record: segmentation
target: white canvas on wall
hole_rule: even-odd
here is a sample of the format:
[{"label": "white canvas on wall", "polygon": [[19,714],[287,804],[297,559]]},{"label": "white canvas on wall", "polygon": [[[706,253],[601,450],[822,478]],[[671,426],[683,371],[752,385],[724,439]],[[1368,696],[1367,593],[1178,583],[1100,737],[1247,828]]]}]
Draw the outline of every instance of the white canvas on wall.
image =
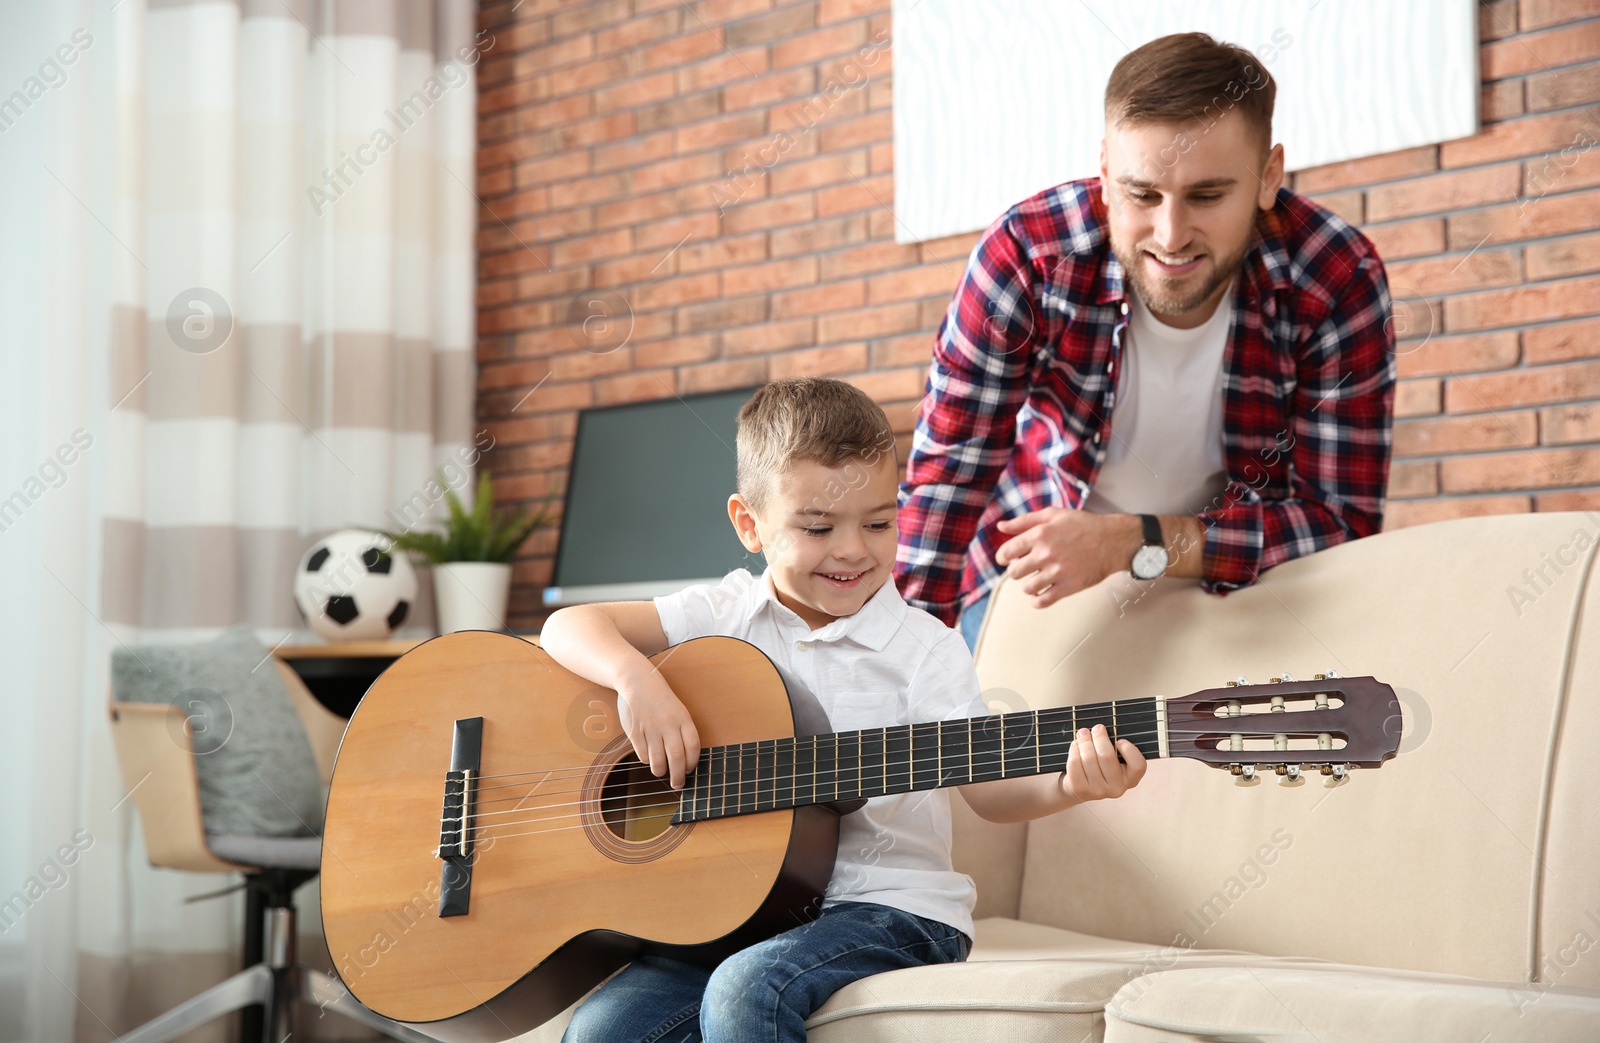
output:
[{"label": "white canvas on wall", "polygon": [[1471,136],[1477,132],[1478,75],[1477,4],[1472,0],[1211,0],[1203,2],[1137,2],[1110,0],[893,0],[893,93],[896,242],[912,243],[981,229],[1018,201],[1057,183],[1097,175],[1105,84],[1115,63],[1136,47],[1171,32],[1200,31],[1252,50],[1277,82],[1273,132],[1293,170]]}]

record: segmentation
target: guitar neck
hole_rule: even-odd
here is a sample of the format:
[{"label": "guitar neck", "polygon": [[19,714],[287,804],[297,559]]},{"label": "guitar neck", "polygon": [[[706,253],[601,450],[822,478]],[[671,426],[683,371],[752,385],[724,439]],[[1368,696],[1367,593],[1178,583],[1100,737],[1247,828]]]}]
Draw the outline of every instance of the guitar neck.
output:
[{"label": "guitar neck", "polygon": [[831,803],[1064,770],[1076,730],[1102,723],[1113,740],[1126,737],[1148,758],[1158,757],[1166,724],[1163,700],[1141,698],[1006,714],[710,747],[702,749],[698,767],[681,792],[674,824],[823,803]]}]

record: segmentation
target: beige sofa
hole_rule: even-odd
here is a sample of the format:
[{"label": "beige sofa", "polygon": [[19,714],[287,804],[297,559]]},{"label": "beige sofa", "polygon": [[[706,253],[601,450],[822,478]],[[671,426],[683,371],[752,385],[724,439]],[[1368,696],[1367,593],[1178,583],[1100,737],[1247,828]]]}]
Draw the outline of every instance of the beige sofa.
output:
[{"label": "beige sofa", "polygon": [[[1003,584],[981,634],[976,663],[992,707],[1012,710],[1144,695],[1183,695],[1242,677],[1373,674],[1400,693],[1406,729],[1397,758],[1336,783],[1318,774],[1291,783],[1271,774],[1247,781],[1193,760],[1157,761],[1136,791],[1019,827],[978,821],[957,799],[956,863],[979,881],[977,941],[969,963],[876,975],[839,991],[808,1023],[816,1041],[1080,1041],[1229,1040],[1594,1042],[1600,1038],[1600,772],[1590,757],[1600,749],[1600,513],[1484,517],[1404,529],[1331,549],[1271,570],[1258,585],[1219,599],[1186,580],[1161,580],[1146,590],[1117,577],[1041,611]],[[524,1039],[558,1039],[559,1021]]]}]

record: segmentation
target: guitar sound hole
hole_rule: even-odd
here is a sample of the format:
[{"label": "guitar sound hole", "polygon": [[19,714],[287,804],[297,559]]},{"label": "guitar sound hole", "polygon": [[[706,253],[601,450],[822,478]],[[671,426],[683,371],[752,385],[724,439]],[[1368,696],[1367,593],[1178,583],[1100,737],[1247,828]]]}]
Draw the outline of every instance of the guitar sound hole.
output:
[{"label": "guitar sound hole", "polygon": [[650,841],[666,831],[671,817],[678,805],[679,792],[672,790],[666,778],[657,778],[631,753],[616,763],[609,772],[601,791],[601,817],[608,829],[620,839],[635,842]]}]

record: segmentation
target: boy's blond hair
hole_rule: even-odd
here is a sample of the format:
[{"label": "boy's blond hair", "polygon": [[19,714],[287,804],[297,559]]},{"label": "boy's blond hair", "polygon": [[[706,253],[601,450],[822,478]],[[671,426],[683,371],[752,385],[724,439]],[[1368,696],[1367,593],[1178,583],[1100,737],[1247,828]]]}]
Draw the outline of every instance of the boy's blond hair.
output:
[{"label": "boy's blond hair", "polygon": [[872,466],[885,456],[896,462],[895,443],[886,414],[866,393],[844,381],[829,378],[799,377],[774,381],[758,389],[739,411],[737,441],[737,485],[750,509],[760,511],[771,496],[777,480],[797,462],[812,461],[831,468],[858,458]]}]

